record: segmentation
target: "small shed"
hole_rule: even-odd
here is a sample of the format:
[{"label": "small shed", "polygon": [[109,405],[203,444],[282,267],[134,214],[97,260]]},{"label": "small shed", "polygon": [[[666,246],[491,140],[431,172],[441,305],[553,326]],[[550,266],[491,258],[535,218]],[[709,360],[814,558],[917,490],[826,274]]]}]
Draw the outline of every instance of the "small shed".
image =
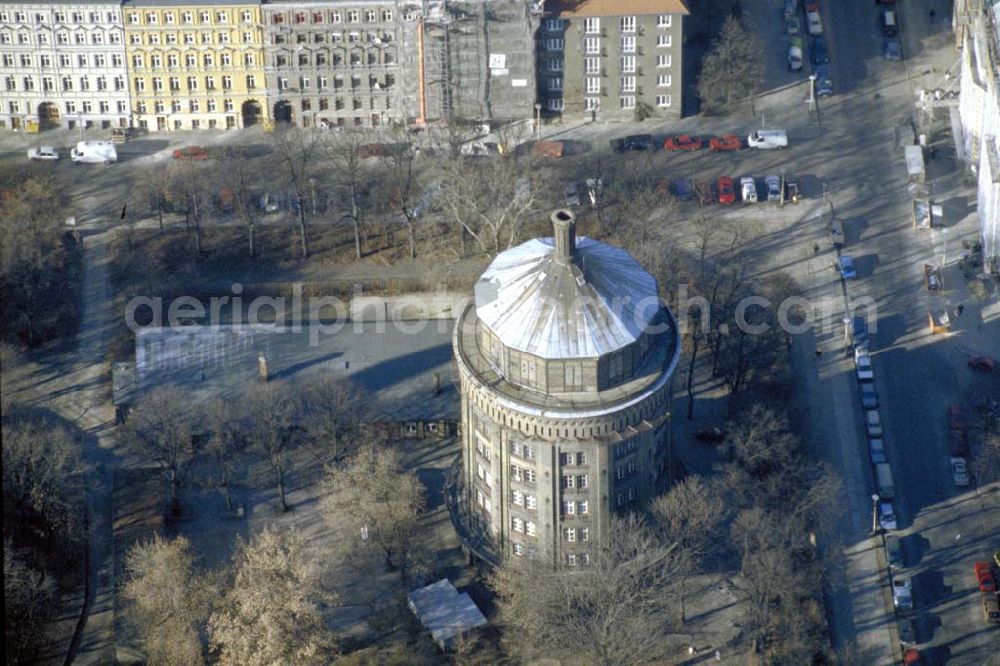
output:
[{"label": "small shed", "polygon": [[904,147],[904,153],[908,176],[911,182],[923,183],[925,179],[925,172],[923,155],[921,146],[917,145],[913,145]]},{"label": "small shed", "polygon": [[448,579],[442,579],[430,585],[416,590],[408,594],[408,606],[414,614],[431,634],[435,641],[442,650],[450,650],[457,638],[478,627],[487,624],[487,620],[467,593],[460,593]]}]

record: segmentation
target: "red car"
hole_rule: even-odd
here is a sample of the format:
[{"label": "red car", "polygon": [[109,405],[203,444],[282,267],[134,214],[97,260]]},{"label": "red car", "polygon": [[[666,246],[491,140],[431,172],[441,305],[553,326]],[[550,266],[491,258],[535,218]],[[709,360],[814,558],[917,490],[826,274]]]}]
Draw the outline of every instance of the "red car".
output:
[{"label": "red car", "polygon": [[720,204],[734,204],[736,200],[736,193],[733,181],[730,177],[720,177],[717,181],[717,197]]},{"label": "red car", "polygon": [[741,138],[732,134],[719,137],[713,137],[709,143],[709,149],[712,151],[736,151],[741,150],[743,146]]},{"label": "red car", "polygon": [[668,137],[664,143],[664,149],[670,151],[690,151],[702,149],[702,140],[688,135],[681,135],[673,137]]},{"label": "red car", "polygon": [[189,147],[178,148],[173,151],[173,158],[180,160],[199,160],[197,161],[208,159],[208,153],[201,146],[187,146]]},{"label": "red car", "polygon": [[992,373],[995,368],[996,362],[993,358],[985,356],[973,356],[968,359],[968,364],[970,368],[988,373]]},{"label": "red car", "polygon": [[990,563],[985,561],[974,563],[974,571],[977,579],[978,589],[982,592],[996,592],[997,588],[996,581],[994,577]]}]

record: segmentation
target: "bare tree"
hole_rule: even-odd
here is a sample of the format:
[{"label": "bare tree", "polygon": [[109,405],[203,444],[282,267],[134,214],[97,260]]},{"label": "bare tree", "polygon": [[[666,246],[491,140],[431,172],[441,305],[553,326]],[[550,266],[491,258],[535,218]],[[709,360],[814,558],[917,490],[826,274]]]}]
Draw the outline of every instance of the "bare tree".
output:
[{"label": "bare tree", "polygon": [[155,536],[149,540],[135,544],[128,552],[125,562],[126,581],[123,587],[123,595],[131,604],[127,612],[145,650],[148,664],[178,666],[204,664],[199,633],[208,617],[210,590],[203,579],[194,572],[194,555],[189,541],[182,536],[171,540]]},{"label": "bare tree", "polygon": [[[675,485],[666,493],[655,499],[649,509],[655,520],[655,524],[667,544],[677,543],[680,554],[685,556],[691,571],[699,571],[703,565],[703,559],[709,550],[720,527],[726,519],[726,504],[718,485],[704,482],[699,476],[691,476]],[[679,576],[680,622],[685,623],[685,576]]]},{"label": "bare tree", "polygon": [[192,424],[194,416],[188,395],[178,387],[164,386],[153,390],[141,397],[131,413],[127,422],[119,431],[121,441],[131,453],[141,458],[153,460],[164,472],[170,485],[170,510],[173,515],[178,515],[180,511],[179,489],[192,455]]},{"label": "bare tree", "polygon": [[87,466],[82,459],[81,445],[65,427],[53,425],[37,418],[24,417],[17,419],[7,419],[2,428],[3,494],[5,532],[20,535],[25,532],[57,548],[62,541],[65,546],[78,541],[84,537],[83,515],[81,511],[86,487]]},{"label": "bare tree", "polygon": [[235,464],[246,449],[246,442],[240,428],[240,416],[236,407],[218,398],[207,406],[206,425],[211,435],[206,448],[215,458],[220,468],[227,509],[233,512],[232,489]]},{"label": "bare tree", "polygon": [[278,492],[279,505],[282,511],[288,511],[285,484],[288,465],[288,454],[293,441],[293,427],[295,422],[296,410],[293,398],[287,386],[278,382],[257,384],[244,395],[240,424],[241,431],[249,448],[266,457],[274,473]]},{"label": "bare tree", "polygon": [[350,555],[357,555],[374,548],[380,553],[384,564],[389,570],[399,570],[404,580],[408,580],[413,566],[419,563],[417,537],[418,519],[426,504],[424,487],[414,474],[404,469],[399,451],[375,439],[368,439],[343,465],[329,467],[322,482],[324,512],[333,526],[347,530],[341,542]]},{"label": "bare tree", "polygon": [[260,184],[264,179],[264,173],[262,167],[247,155],[245,150],[228,146],[223,148],[218,158],[214,163],[214,179],[222,190],[228,190],[232,197],[232,205],[246,230],[250,257],[254,258],[257,252],[255,237],[256,228],[262,214],[255,195]]},{"label": "bare tree", "polygon": [[577,570],[553,569],[551,563],[509,557],[488,581],[497,594],[498,622],[504,630],[503,646],[513,658],[526,662],[544,656],[564,663],[613,665],[660,664],[668,660],[670,620],[676,585],[684,569],[673,545],[664,546],[648,526],[634,516],[613,519],[601,547],[592,551],[590,564]]},{"label": "bare tree", "polygon": [[526,174],[523,161],[512,155],[488,158],[459,157],[450,159],[443,169],[441,193],[441,203],[446,213],[457,226],[477,242],[481,251],[488,256],[494,256],[519,241],[522,229],[533,213],[536,201],[536,187]]},{"label": "bare tree", "polygon": [[416,227],[422,211],[418,205],[418,200],[421,195],[419,173],[414,169],[417,152],[416,148],[405,135],[398,137],[404,140],[393,144],[392,149],[385,159],[385,185],[387,189],[389,208],[400,215],[408,235],[409,255],[411,260],[416,258]]},{"label": "bare tree", "polygon": [[350,210],[346,217],[351,221],[356,259],[361,259],[363,255],[363,223],[365,208],[363,204],[364,194],[369,185],[370,170],[365,168],[361,155],[362,147],[368,139],[367,135],[359,131],[343,131],[324,135],[321,144],[322,155],[331,165],[330,177],[334,187],[342,192]]},{"label": "bare tree", "polygon": [[164,214],[169,206],[171,198],[168,179],[163,178],[161,174],[155,173],[153,168],[149,168],[142,171],[135,180],[135,188],[134,192],[137,203],[142,205],[145,209],[156,214],[160,233],[164,232]]},{"label": "bare tree", "polygon": [[274,143],[277,155],[288,183],[291,188],[296,206],[302,255],[306,259],[309,255],[305,201],[311,185],[310,181],[321,153],[321,145],[318,134],[312,130],[305,130],[290,126],[274,133]]},{"label": "bare tree", "polygon": [[209,195],[207,184],[210,180],[207,166],[202,164],[190,162],[174,162],[166,169],[165,178],[168,188],[167,192],[169,201],[175,206],[183,209],[185,217],[185,226],[192,231],[195,241],[196,253],[203,254],[201,220],[204,213]]},{"label": "bare tree", "polygon": [[330,663],[336,648],[335,638],[323,621],[319,605],[332,603],[335,597],[323,588],[320,567],[297,533],[266,529],[248,542],[239,542],[233,561],[232,581],[209,620],[210,645],[222,666],[261,666],[276,664],[320,665]]},{"label": "bare tree", "polygon": [[4,570],[4,648],[6,664],[36,663],[41,651],[48,641],[48,631],[57,599],[54,581],[40,569],[33,566],[12,545],[10,541],[5,539],[3,560]]},{"label": "bare tree", "polygon": [[697,87],[704,111],[713,112],[730,108],[734,102],[755,95],[764,70],[762,55],[765,51],[759,39],[736,19],[731,16],[726,19],[720,34],[713,42],[711,49],[704,59]]},{"label": "bare tree", "polygon": [[333,461],[338,464],[350,450],[362,435],[361,430],[371,413],[370,395],[360,386],[348,380],[338,379],[328,376],[322,376],[306,383],[299,390],[299,402],[300,420],[308,438],[330,453]]}]

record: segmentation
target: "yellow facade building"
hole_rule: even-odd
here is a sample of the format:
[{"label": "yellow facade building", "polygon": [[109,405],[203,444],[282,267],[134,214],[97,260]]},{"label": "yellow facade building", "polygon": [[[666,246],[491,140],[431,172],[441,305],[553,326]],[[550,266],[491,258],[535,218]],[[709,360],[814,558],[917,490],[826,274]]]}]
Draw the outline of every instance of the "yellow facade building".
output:
[{"label": "yellow facade building", "polygon": [[259,3],[234,0],[215,0],[198,4],[189,1],[153,0],[128,0],[122,6],[132,111],[131,126],[155,131],[226,128],[233,129],[269,123],[266,100],[263,46]]}]

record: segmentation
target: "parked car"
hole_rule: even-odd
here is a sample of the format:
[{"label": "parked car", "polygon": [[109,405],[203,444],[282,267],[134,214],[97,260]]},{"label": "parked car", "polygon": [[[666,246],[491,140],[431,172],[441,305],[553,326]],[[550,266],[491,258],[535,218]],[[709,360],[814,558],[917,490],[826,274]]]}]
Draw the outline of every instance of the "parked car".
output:
[{"label": "parked car", "polygon": [[907,648],[903,654],[903,666],[923,666],[924,663],[917,648]]},{"label": "parked car", "polygon": [[695,434],[696,441],[707,443],[719,443],[723,441],[726,435],[725,431],[717,427],[701,428]]},{"label": "parked car", "polygon": [[841,255],[839,262],[839,270],[842,278],[846,280],[856,279],[858,277],[855,269],[853,257],[850,255]]},{"label": "parked car", "polygon": [[785,0],[784,5],[783,16],[786,20],[788,19],[797,17],[798,13],[798,0]]},{"label": "parked car", "polygon": [[581,204],[576,183],[570,183],[565,186],[564,190],[565,202],[567,206],[573,207],[580,206]]},{"label": "parked car", "polygon": [[900,619],[897,623],[898,632],[900,638],[900,642],[904,645],[916,644],[916,634],[913,622],[909,619]]},{"label": "parked car", "polygon": [[865,413],[865,425],[868,436],[872,438],[881,438],[883,433],[880,418],[880,413],[876,410],[867,410]]},{"label": "parked car", "polygon": [[199,146],[188,146],[173,150],[173,159],[182,160],[199,161],[208,159],[209,155],[205,149]]},{"label": "parked car", "polygon": [[800,196],[797,180],[786,177],[785,182],[785,191],[784,195],[786,201],[796,204],[798,203]]},{"label": "parked car", "polygon": [[974,562],[974,573],[976,577],[978,588],[981,592],[997,592],[997,584],[993,573],[991,563],[984,561]]},{"label": "parked car", "polygon": [[809,11],[806,15],[807,30],[809,34],[814,36],[823,34],[822,20],[818,11]]},{"label": "parked car", "polygon": [[902,60],[902,48],[900,40],[896,37],[892,37],[885,40],[884,45],[884,58],[891,61],[898,61]]},{"label": "parked car", "polygon": [[877,409],[879,404],[876,391],[872,382],[861,382],[860,387],[861,402],[864,409]]},{"label": "parked car", "polygon": [[717,179],[717,197],[720,204],[734,204],[736,200],[736,193],[734,184],[732,178],[724,176]]},{"label": "parked car", "polygon": [[964,458],[952,456],[950,462],[951,471],[954,484],[959,487],[965,487],[971,484],[971,478],[968,471],[968,467]]},{"label": "parked car", "polygon": [[966,456],[970,453],[965,431],[963,430],[950,429],[948,436],[948,445],[949,453],[954,456]]},{"label": "parked car", "polygon": [[973,356],[968,359],[968,366],[972,369],[988,373],[994,372],[997,363],[993,358],[986,356]]},{"label": "parked car", "polygon": [[564,143],[561,141],[550,141],[544,140],[535,142],[531,148],[531,156],[539,158],[561,158],[564,153]]},{"label": "parked car", "polygon": [[885,453],[884,445],[882,439],[878,438],[870,438],[868,441],[871,464],[887,463],[887,459]]},{"label": "parked car", "polygon": [[800,71],[803,65],[804,40],[800,37],[792,37],[787,55],[789,70],[793,72]]},{"label": "parked car", "polygon": [[828,65],[820,65],[815,68],[816,84],[815,94],[819,97],[825,97],[833,94],[833,88],[832,81],[830,77]]},{"label": "parked car", "polygon": [[786,33],[793,36],[800,34],[800,25],[798,17],[793,15],[793,16],[785,18]]},{"label": "parked car", "polygon": [[30,160],[38,160],[53,161],[59,159],[59,153],[53,146],[39,146],[41,147],[32,148],[27,151],[27,155]]},{"label": "parked car", "polygon": [[623,152],[637,150],[651,150],[653,146],[653,140],[652,136],[648,134],[642,135],[630,135],[616,141],[616,148],[619,152]]},{"label": "parked car", "polygon": [[830,227],[830,236],[831,244],[835,247],[842,247],[845,243],[845,238],[843,224],[842,220],[838,219],[832,219]]},{"label": "parked car", "polygon": [[870,357],[866,349],[855,349],[855,356],[856,373],[860,382],[873,382],[873,370]]},{"label": "parked car", "polygon": [[765,181],[767,193],[767,201],[781,201],[781,181],[778,175],[769,175],[765,177]]},{"label": "parked car", "polygon": [[670,151],[693,151],[701,149],[702,145],[702,140],[685,134],[666,138],[664,142],[664,149]]},{"label": "parked car", "polygon": [[878,503],[879,525],[885,531],[897,530],[897,523],[892,502],[882,501]]},{"label": "parked car", "polygon": [[741,185],[741,198],[744,203],[753,203],[757,202],[757,194],[755,180],[751,177],[742,177],[740,181]]},{"label": "parked car", "polygon": [[825,38],[821,36],[817,36],[813,41],[812,50],[812,61],[814,65],[826,65],[829,61],[829,56]]},{"label": "parked car", "polygon": [[894,607],[898,610],[909,610],[913,608],[912,585],[910,579],[894,578],[892,582],[893,590],[893,597]]},{"label": "parked car", "polygon": [[987,594],[985,592],[982,596],[983,611],[985,620],[990,623],[1000,623],[1000,601],[996,594],[991,593]]},{"label": "parked car", "polygon": [[709,151],[737,151],[742,149],[743,145],[742,140],[739,136],[729,134],[719,137],[712,137],[709,142]]},{"label": "parked car", "polygon": [[695,195],[693,186],[689,179],[685,178],[675,178],[670,184],[669,190],[674,197],[680,201],[688,201],[693,199]]},{"label": "parked car", "polygon": [[274,213],[280,211],[284,206],[284,197],[280,194],[272,193],[262,194],[259,200],[259,209],[267,213]]},{"label": "parked car", "polygon": [[898,25],[896,12],[894,7],[890,6],[883,6],[880,13],[880,23],[883,34],[887,37],[891,37],[898,34]]}]

